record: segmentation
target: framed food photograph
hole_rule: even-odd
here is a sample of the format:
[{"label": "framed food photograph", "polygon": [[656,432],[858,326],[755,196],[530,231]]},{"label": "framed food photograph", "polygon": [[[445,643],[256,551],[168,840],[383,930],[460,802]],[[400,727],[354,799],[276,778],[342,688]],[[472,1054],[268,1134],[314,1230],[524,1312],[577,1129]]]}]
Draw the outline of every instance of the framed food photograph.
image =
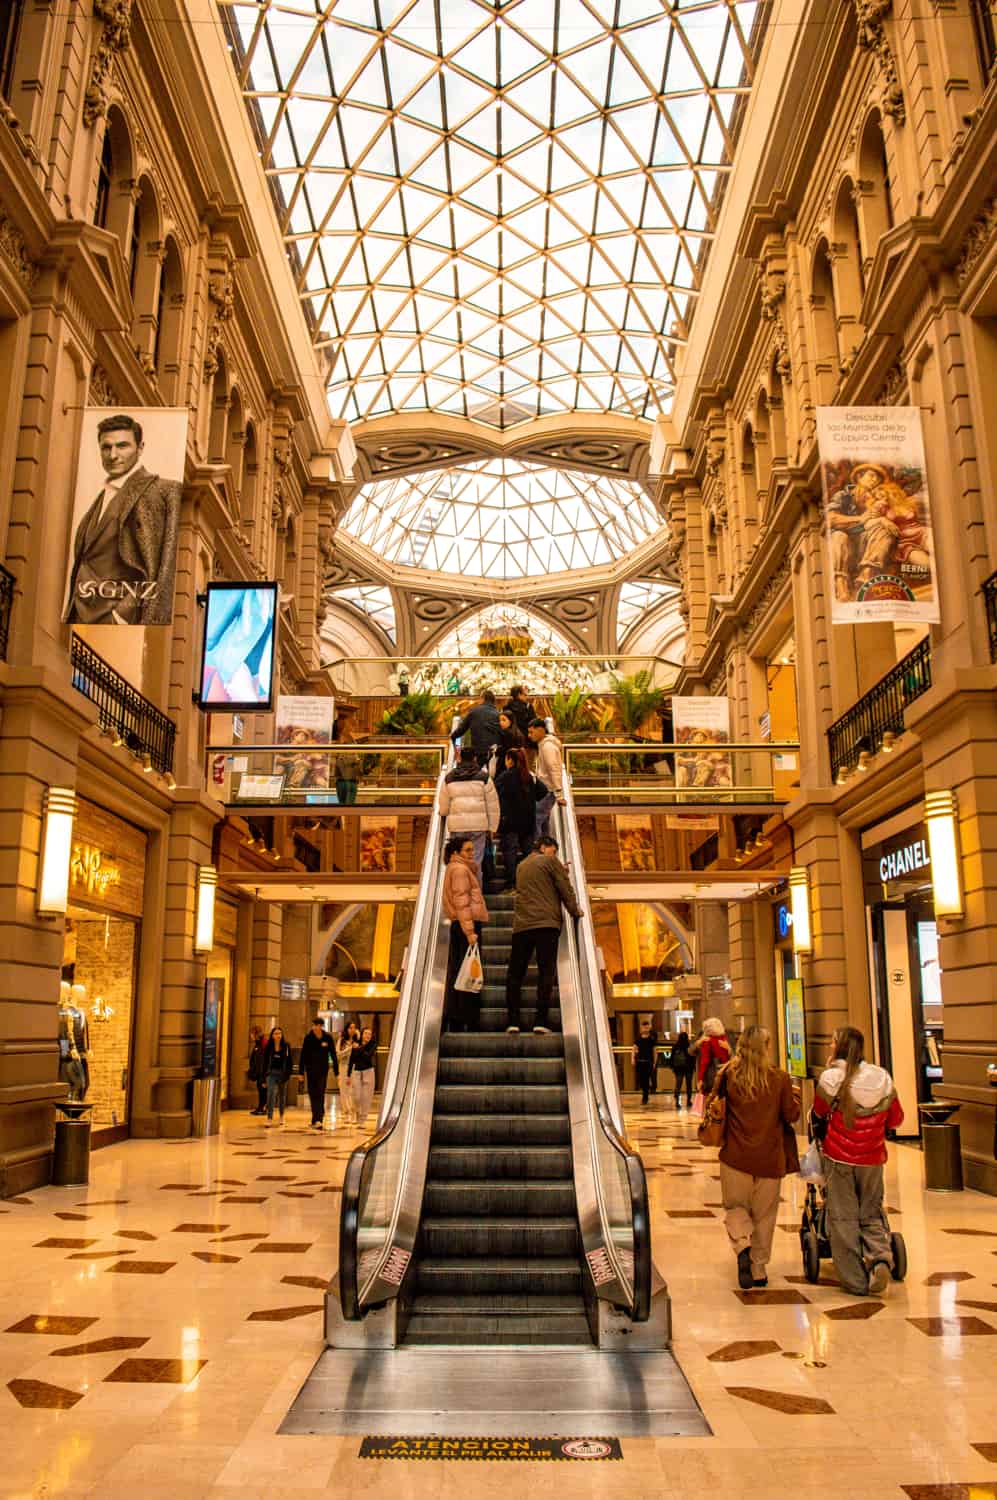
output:
[{"label": "framed food photograph", "polygon": [[206,593],[199,707],[206,711],[247,713],[269,711],[273,708],[274,650],[279,585],[275,582],[253,583],[209,583]]}]

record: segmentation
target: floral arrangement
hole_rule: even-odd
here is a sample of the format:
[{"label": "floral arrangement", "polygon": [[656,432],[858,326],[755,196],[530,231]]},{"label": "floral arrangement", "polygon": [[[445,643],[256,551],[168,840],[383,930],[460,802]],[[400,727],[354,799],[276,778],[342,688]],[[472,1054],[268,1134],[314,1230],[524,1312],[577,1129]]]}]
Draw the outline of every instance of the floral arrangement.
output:
[{"label": "floral arrangement", "polygon": [[577,688],[589,693],[595,689],[595,675],[589,667],[565,657],[530,656],[526,658],[506,655],[481,661],[451,657],[421,664],[411,677],[411,691],[451,696],[458,695],[476,696],[490,687],[497,695],[508,695],[513,685],[521,684],[530,697],[569,694]]}]

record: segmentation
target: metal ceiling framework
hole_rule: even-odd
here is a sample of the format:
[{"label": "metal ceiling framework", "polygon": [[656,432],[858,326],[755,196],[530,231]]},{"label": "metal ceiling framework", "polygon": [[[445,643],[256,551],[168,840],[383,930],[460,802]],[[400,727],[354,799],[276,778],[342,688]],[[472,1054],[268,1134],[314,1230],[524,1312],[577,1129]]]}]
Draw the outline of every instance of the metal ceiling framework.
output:
[{"label": "metal ceiling framework", "polygon": [[478,0],[218,0],[316,345],[328,353],[331,414],[351,421],[422,409],[504,429],[549,413],[615,412],[650,420],[671,407],[677,348],[686,340],[763,31],[762,7],[753,0]]}]

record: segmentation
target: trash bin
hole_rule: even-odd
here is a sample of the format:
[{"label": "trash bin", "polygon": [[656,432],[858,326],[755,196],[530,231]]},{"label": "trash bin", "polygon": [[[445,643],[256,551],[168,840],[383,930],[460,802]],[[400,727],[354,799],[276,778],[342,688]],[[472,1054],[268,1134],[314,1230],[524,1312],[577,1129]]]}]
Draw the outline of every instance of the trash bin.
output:
[{"label": "trash bin", "polygon": [[215,1077],[195,1079],[193,1085],[192,1118],[192,1136],[196,1138],[219,1134],[220,1098],[219,1078]]},{"label": "trash bin", "polygon": [[88,1185],[91,1136],[91,1122],[88,1116],[92,1105],[68,1101],[56,1106],[65,1116],[56,1120],[53,1155],[52,1185],[80,1187]]},{"label": "trash bin", "polygon": [[930,1104],[920,1106],[926,1190],[935,1191],[958,1191],[963,1189],[961,1150],[961,1135],[959,1123],[951,1118],[958,1110],[958,1105]]}]

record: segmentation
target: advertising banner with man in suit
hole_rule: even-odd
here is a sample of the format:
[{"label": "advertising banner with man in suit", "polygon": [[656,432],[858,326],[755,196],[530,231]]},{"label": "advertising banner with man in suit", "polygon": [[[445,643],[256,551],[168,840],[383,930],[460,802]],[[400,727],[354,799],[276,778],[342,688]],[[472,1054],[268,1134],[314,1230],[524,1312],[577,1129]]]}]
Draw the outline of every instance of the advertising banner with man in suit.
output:
[{"label": "advertising banner with man in suit", "polygon": [[149,408],[121,409],[89,408],[84,411],[79,467],[74,508],[64,621],[80,625],[169,625],[172,620],[180,510],[188,416],[187,409]]}]

